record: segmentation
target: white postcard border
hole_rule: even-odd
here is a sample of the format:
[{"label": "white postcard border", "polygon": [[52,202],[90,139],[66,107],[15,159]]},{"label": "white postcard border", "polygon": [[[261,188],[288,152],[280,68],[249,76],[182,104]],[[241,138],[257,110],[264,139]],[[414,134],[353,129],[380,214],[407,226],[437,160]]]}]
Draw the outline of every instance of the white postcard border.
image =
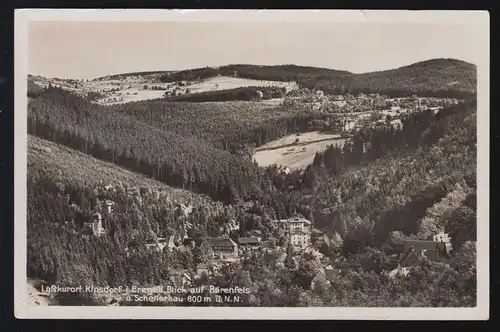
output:
[{"label": "white postcard border", "polygon": [[[17,318],[40,318],[137,319],[336,319],[363,320],[367,319],[392,320],[485,320],[489,318],[489,29],[489,13],[485,11],[426,11],[320,10],[179,10],[91,9],[17,9],[15,14],[15,91],[14,132],[15,136],[14,177],[14,255],[14,313]],[[26,235],[27,173],[27,106],[28,44],[27,26],[30,21],[125,21],[242,22],[274,22],[278,21],[354,23],[435,24],[465,24],[477,29],[478,39],[481,43],[481,61],[477,63],[478,118],[477,133],[478,161],[477,248],[477,307],[471,308],[329,308],[219,307],[100,307],[28,306],[26,280],[27,239]]]}]

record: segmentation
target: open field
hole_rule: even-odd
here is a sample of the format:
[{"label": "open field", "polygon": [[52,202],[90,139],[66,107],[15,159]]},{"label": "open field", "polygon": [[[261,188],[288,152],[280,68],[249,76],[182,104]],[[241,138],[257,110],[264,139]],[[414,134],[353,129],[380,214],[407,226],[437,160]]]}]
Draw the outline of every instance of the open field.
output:
[{"label": "open field", "polygon": [[263,87],[273,86],[282,87],[289,91],[297,88],[296,82],[288,82],[268,81],[231,77],[218,76],[198,82],[177,82],[169,83],[159,82],[155,76],[141,76],[121,78],[103,79],[88,81],[71,81],[52,78],[46,78],[33,75],[30,79],[32,83],[44,88],[50,84],[55,87],[59,87],[80,94],[86,94],[94,92],[103,94],[94,101],[99,104],[108,105],[117,104],[162,98],[166,92],[170,93],[174,91],[177,96],[188,93],[198,93],[210,91],[224,90],[250,86]]},{"label": "open field", "polygon": [[234,77],[218,76],[203,81],[198,83],[194,83],[189,85],[190,93],[195,93],[218,90],[222,90],[233,89],[242,87],[255,86],[260,87],[269,86],[273,86],[282,87],[289,91],[299,87],[297,85],[295,82],[287,82],[271,81],[257,80],[242,78]]},{"label": "open field", "polygon": [[[336,144],[342,146],[347,138],[342,138],[338,135],[329,135],[316,132],[310,132],[304,133],[299,136],[294,135],[290,135],[269,143],[258,148],[254,155],[254,159],[259,165],[264,167],[275,164],[280,166],[287,167],[291,170],[297,170],[305,168],[312,163],[316,152],[325,150],[328,146]],[[299,138],[299,143],[294,145],[293,144],[296,138]]]},{"label": "open field", "polygon": [[271,98],[273,99],[259,101],[263,104],[269,105],[272,106],[278,106],[282,103],[285,98]]}]

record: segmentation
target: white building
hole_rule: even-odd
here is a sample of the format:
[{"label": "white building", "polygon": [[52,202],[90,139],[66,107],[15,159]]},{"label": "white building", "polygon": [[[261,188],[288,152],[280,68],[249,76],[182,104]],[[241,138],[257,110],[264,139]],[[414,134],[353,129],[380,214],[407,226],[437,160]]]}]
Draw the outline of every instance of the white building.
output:
[{"label": "white building", "polygon": [[110,200],[106,200],[105,202],[105,206],[108,214],[111,214],[112,212],[112,207],[115,203],[114,202]]},{"label": "white building", "polygon": [[104,228],[102,226],[102,217],[100,213],[95,213],[93,217],[93,221],[85,223],[84,226],[84,234],[91,233],[96,236],[100,236],[104,234],[105,232]]},{"label": "white building", "polygon": [[452,251],[451,239],[447,233],[442,232],[434,235],[433,234],[432,240],[436,242],[444,242],[445,244],[446,250],[448,254]]},{"label": "white building", "polygon": [[289,219],[281,220],[279,221],[285,226],[285,231],[294,250],[297,251],[301,251],[311,245],[312,222],[308,220],[299,215],[295,215],[295,216]]}]

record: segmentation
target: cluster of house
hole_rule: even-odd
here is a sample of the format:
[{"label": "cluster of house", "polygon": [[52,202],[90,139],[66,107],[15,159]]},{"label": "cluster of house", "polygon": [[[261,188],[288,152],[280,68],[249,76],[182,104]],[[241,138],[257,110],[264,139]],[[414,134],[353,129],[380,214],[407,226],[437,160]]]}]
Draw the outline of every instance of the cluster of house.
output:
[{"label": "cluster of house", "polygon": [[166,248],[170,251],[174,250],[172,249],[186,250],[186,248],[192,248],[194,242],[186,235],[182,236],[177,234],[178,235],[172,235],[165,238],[158,238],[151,240],[146,243],[146,248],[150,250],[161,252]]},{"label": "cluster of house", "polygon": [[[312,222],[300,215],[295,215],[288,219],[274,220],[284,231],[294,252],[301,252],[309,248],[314,240],[325,236],[322,232],[312,227]],[[236,258],[239,254],[248,250],[254,250],[260,248],[261,242],[261,234],[260,230],[252,230],[252,236],[238,238],[238,244],[228,236],[224,236],[210,239],[210,244],[214,253],[215,257],[226,258]]]},{"label": "cluster of house", "polygon": [[[221,236],[207,239],[203,245],[208,245],[211,249],[213,261],[218,264],[210,264],[200,263],[197,267],[197,274],[200,275],[204,272],[208,273],[209,270],[213,272],[218,265],[236,261],[241,256],[261,248],[262,240],[262,234],[260,230],[254,230],[247,233],[247,236],[240,237],[235,241],[227,233]],[[323,233],[312,228],[312,222],[299,215],[296,215],[291,218],[275,221],[284,229],[294,252],[306,252],[317,253],[313,250],[310,250],[312,241],[316,238],[323,237]],[[186,250],[194,248],[194,242],[184,232],[184,236],[178,235],[173,235],[166,238],[158,238],[147,243],[146,247],[151,250],[162,252],[164,250]],[[233,225],[227,229],[240,229]]]},{"label": "cluster of house", "polygon": [[[409,240],[405,241],[403,250],[398,261],[398,266],[387,274],[389,278],[405,277],[409,275],[410,271],[419,264],[420,259],[424,257],[433,262],[438,262],[447,263],[450,257],[452,248],[451,244],[451,240],[448,234],[444,233],[439,233],[426,240]],[[342,269],[355,267],[356,263],[348,263],[342,264],[342,268],[335,268],[330,265],[320,269],[312,280],[311,285],[311,289],[320,284],[330,285],[341,273]]]},{"label": "cluster of house", "polygon": [[372,94],[360,94],[356,96],[350,94],[342,95],[326,95],[320,90],[297,89],[291,92],[283,101],[283,106],[287,106],[310,105],[314,110],[318,110],[322,112],[335,113],[370,112],[368,111],[390,109],[396,107],[403,109],[419,110],[423,110],[431,108],[440,108],[456,104],[460,102],[458,99],[442,98],[422,98],[415,96],[400,98],[390,98],[384,95]]},{"label": "cluster of house", "polygon": [[[418,264],[420,258],[425,257],[432,261],[447,262],[452,249],[451,240],[447,233],[439,233],[426,240],[406,240],[397,267],[388,273],[389,277],[393,278],[397,276],[407,276],[412,268]],[[227,233],[219,237],[213,237],[206,241],[212,250],[213,258],[217,260],[228,262],[237,260],[240,255],[260,248],[262,239],[260,230],[250,231],[250,236],[241,237],[235,242]],[[293,251],[297,253],[303,252],[318,253],[310,247],[314,241],[324,238],[325,234],[312,227],[312,222],[300,215],[295,215],[288,219],[274,220],[284,230]],[[194,248],[194,241],[188,237],[186,229],[186,222],[183,231],[165,238],[157,238],[146,243],[148,249],[162,252],[166,248],[170,250],[189,250]],[[96,211],[91,222],[85,222],[82,232],[85,235],[101,236],[106,233],[102,225],[102,215]],[[333,267],[329,266],[320,271],[313,281],[324,280],[331,280],[335,274]],[[192,207],[182,205],[178,208],[182,215],[187,216],[192,211]],[[107,213],[111,213],[113,204],[111,200],[105,200],[103,205]],[[232,223],[223,230],[229,231],[240,229],[236,223]],[[208,268],[204,263],[197,267],[199,274]]]},{"label": "cluster of house", "polygon": [[[226,260],[233,260],[246,251],[259,249],[262,241],[262,234],[260,230],[254,230],[249,232],[249,236],[240,237],[235,242],[227,233],[221,236],[208,239],[207,242],[211,249],[215,258]],[[300,252],[311,246],[313,239],[324,236],[322,232],[312,228],[312,222],[299,215],[295,215],[290,219],[276,220],[284,230],[294,251]],[[162,251],[166,248],[170,250],[177,247],[181,244],[192,241],[188,237],[186,231],[182,237],[180,234],[170,236],[167,238],[158,238],[147,243],[146,246],[151,249]],[[236,230],[240,228],[230,224],[226,230]]]}]

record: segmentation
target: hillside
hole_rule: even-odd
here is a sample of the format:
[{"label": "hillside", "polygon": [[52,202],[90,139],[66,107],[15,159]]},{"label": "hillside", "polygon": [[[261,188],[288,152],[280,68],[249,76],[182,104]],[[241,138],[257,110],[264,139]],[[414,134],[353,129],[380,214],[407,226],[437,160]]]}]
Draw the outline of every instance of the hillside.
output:
[{"label": "hillside", "polygon": [[[193,136],[182,135],[152,126],[108,107],[96,105],[70,93],[57,88],[50,88],[42,95],[29,102],[28,109],[28,132],[32,134],[64,145],[157,179],[172,186],[189,189],[201,193],[207,194],[218,200],[231,201],[240,196],[244,197],[257,194],[247,185],[257,180],[258,168],[250,160],[231,155],[229,152],[218,149],[208,143]],[[248,179],[237,183],[236,179]]]},{"label": "hillside", "polygon": [[191,69],[180,71],[163,76],[159,79],[163,82],[173,82],[183,80],[207,79],[218,75],[227,76],[231,76],[259,80],[284,81],[282,82],[297,81],[313,77],[330,76],[328,77],[350,75],[350,72],[323,68],[290,65],[264,66],[256,65],[236,64],[214,68],[210,67]]},{"label": "hillside", "polygon": [[[189,233],[197,239],[220,234],[220,228],[237,219],[243,229],[259,229],[264,237],[263,246],[270,251],[256,251],[223,268],[217,275],[196,279],[196,285],[234,286],[251,288],[251,296],[245,298],[243,306],[347,306],[398,307],[474,306],[476,302],[475,245],[475,213],[476,109],[473,103],[446,108],[435,115],[432,111],[407,116],[401,131],[388,127],[359,132],[341,151],[331,148],[316,157],[316,161],[302,174],[297,172],[286,175],[271,167],[265,171],[269,176],[260,185],[265,189],[248,212],[245,208],[219,204],[207,201],[189,215],[187,220],[195,226]],[[160,253],[148,252],[144,245],[150,237],[174,234],[185,219],[178,217],[174,202],[162,195],[158,190],[118,184],[109,192],[99,184],[100,169],[112,181],[120,180],[141,183],[142,177],[62,147],[30,137],[29,141],[31,165],[28,174],[28,276],[63,285],[135,285],[150,286],[169,283],[179,271],[193,272],[198,262],[207,260],[208,254],[203,247],[190,254],[177,251]],[[386,273],[397,265],[397,256],[404,240],[425,237],[437,230],[443,230],[452,236],[454,253],[448,264],[423,261],[412,272],[409,278],[389,279]],[[331,234],[335,232],[341,234],[315,246],[325,257],[317,260],[307,253],[294,256],[295,263],[287,261],[286,237],[277,230],[271,220],[295,211],[305,214],[309,212],[315,226]],[[115,202],[112,215],[104,215],[103,224],[108,233],[106,237],[85,239],[77,232],[80,221],[70,206],[71,201],[83,212],[85,221],[105,198]],[[330,285],[310,286],[321,267],[329,264],[338,272]],[[96,304],[97,300],[85,294],[78,294],[77,304]],[[145,187],[162,185],[144,178]]]},{"label": "hillside", "polygon": [[281,98],[290,92],[303,88],[314,90],[319,89],[328,94],[344,95],[349,94],[353,95],[376,93],[394,97],[417,95],[423,97],[449,97],[461,99],[474,98],[476,91],[476,65],[453,59],[434,59],[391,70],[360,74],[354,74],[349,72],[329,69],[291,65],[269,66],[245,65],[231,65],[215,68],[210,67],[185,70],[176,72],[149,72],[120,74],[103,77],[90,81],[66,79],[46,78],[30,75],[28,83],[30,96],[36,95],[36,85],[45,88],[49,86],[62,88],[78,94],[98,104],[108,105],[167,98],[171,101],[204,102],[209,101],[260,100]]},{"label": "hillside", "polygon": [[38,96],[43,92],[43,88],[35,83],[30,79],[28,79],[27,95],[29,98],[33,98]]},{"label": "hillside", "polygon": [[417,63],[407,66],[391,70],[353,75],[347,77],[331,78],[308,83],[304,82],[302,84],[307,87],[312,88],[316,86],[322,89],[326,92],[343,94],[346,93],[381,93],[393,96],[402,96],[412,94],[424,96],[467,98],[474,98],[476,91],[477,80],[476,66],[469,63],[453,59],[437,59]]},{"label": "hillside", "polygon": [[[295,73],[299,85],[324,83],[325,93],[345,89],[353,93],[371,91],[393,94],[456,94],[468,100],[370,95],[325,96],[319,91],[304,91],[304,103],[291,94],[282,106],[270,106],[258,101],[182,102],[165,99],[108,105],[92,102],[93,97],[82,93],[81,80],[46,80],[44,88],[28,83],[27,277],[55,285],[144,286],[205,286],[249,288],[238,306],[310,307],[463,307],[476,305],[477,103],[466,90],[467,75],[476,75],[472,65],[457,60],[435,59],[392,70],[366,74],[330,73],[326,69],[292,66],[259,67],[254,74],[286,78],[287,70]],[[407,274],[394,276],[408,240],[427,240],[440,233],[448,233],[452,249],[442,261],[418,256]],[[125,300],[122,293],[112,299],[83,292],[51,295],[51,305],[172,305],[168,303]],[[300,215],[310,221],[300,234],[288,233],[281,220]],[[229,237],[235,244],[236,258],[214,253],[219,250],[220,237]],[[84,226],[99,212],[104,232],[86,234]],[[104,87],[132,85],[121,79],[91,83]],[[157,251],[158,239],[170,239],[179,237],[175,245]],[[182,306],[228,305],[207,301],[205,291],[202,303],[184,302]],[[232,66],[187,73],[187,78],[202,73],[209,75]],[[43,295],[29,286],[30,295],[39,302]],[[237,65],[241,72],[251,73],[256,66]],[[171,85],[188,89],[189,84],[181,80]],[[141,90],[142,79],[127,77]],[[250,236],[259,244],[244,245]],[[211,267],[201,274],[200,264]],[[230,76],[215,76],[210,83]]]},{"label": "hillside", "polygon": [[132,187],[137,187],[150,188],[147,190],[158,191],[167,200],[176,201],[185,204],[190,204],[199,205],[208,203],[210,199],[202,195],[197,195],[189,191],[170,187],[160,182],[118,166],[112,163],[105,162],[94,158],[88,155],[71,149],[62,145],[57,144],[28,134],[28,171],[30,174],[43,173],[43,175],[56,179],[60,178],[65,179],[70,179],[90,186],[125,185]]},{"label": "hillside", "polygon": [[269,141],[300,130],[307,130],[312,120],[320,116],[317,113],[299,108],[290,109],[281,107],[273,107],[255,102],[226,102],[222,103],[214,102],[193,103],[181,102],[151,101],[146,101],[138,103],[130,103],[122,105],[112,106],[111,109],[124,114],[158,128],[189,136],[195,136],[206,142],[212,143],[215,147],[236,153],[248,145],[260,145]]},{"label": "hillside", "polygon": [[296,84],[288,82],[284,83],[275,81],[261,81],[231,77],[218,76],[198,83],[189,84],[189,86],[182,94],[170,93],[167,100],[172,101],[202,102],[215,101],[233,101],[237,100],[246,101],[258,101],[284,97],[287,92],[296,89]]},{"label": "hillside", "polygon": [[[237,210],[232,206],[211,201],[208,197],[169,187],[161,183],[106,162],[101,161],[66,147],[31,136],[28,139],[28,150],[27,263],[28,277],[42,279],[50,283],[91,285],[106,284],[127,284],[132,281],[144,284],[155,282],[171,273],[172,265],[158,261],[156,265],[151,262],[151,253],[145,248],[145,243],[159,237],[187,233],[197,241],[203,237],[216,234],[224,227],[237,220],[244,222],[248,218],[244,212]],[[105,236],[98,238],[86,238],[81,232],[84,222],[90,221],[95,212],[102,213]],[[88,293],[83,295],[73,294],[82,304],[94,301]],[[111,213],[105,210],[102,203],[107,200],[114,202]],[[179,204],[192,207],[191,212],[181,212]],[[127,255],[127,250],[134,248],[133,255]]]},{"label": "hillside", "polygon": [[476,66],[466,62],[454,59],[433,59],[390,70],[359,74],[353,74],[349,72],[329,69],[288,65],[277,66],[231,65],[215,68],[202,68],[181,71],[163,76],[159,79],[164,82],[172,82],[180,80],[187,80],[204,79],[220,75],[264,80],[287,81],[296,81],[301,87],[311,89],[320,88],[326,93],[337,94],[379,93],[391,96],[405,96],[413,94],[424,96],[472,98],[476,92]]}]

